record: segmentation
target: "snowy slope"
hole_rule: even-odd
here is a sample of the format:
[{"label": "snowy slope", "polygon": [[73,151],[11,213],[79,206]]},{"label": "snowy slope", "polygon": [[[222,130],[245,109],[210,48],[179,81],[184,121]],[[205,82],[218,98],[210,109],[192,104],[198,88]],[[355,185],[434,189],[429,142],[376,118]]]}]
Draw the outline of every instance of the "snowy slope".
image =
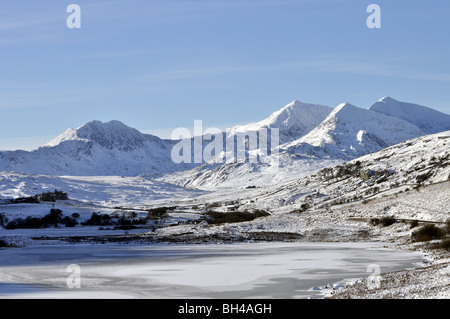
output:
[{"label": "snowy slope", "polygon": [[[0,152],[0,171],[14,171],[38,174],[57,175],[93,176],[98,175],[117,175],[134,176],[143,174],[162,173],[180,171],[199,166],[194,163],[185,163],[177,164],[172,161],[171,155],[172,147],[180,141],[161,139],[155,136],[142,133],[118,121],[112,121],[105,123],[98,121],[92,121],[76,129],[70,128],[52,141],[33,151],[6,151]],[[312,129],[327,116],[332,109],[326,106],[309,104],[293,101],[263,121],[242,126],[235,126],[227,134],[223,133],[223,150],[226,151],[226,141],[232,139],[236,134],[257,131],[264,128],[280,128],[280,140],[284,142],[293,140],[305,134]],[[221,163],[225,152],[216,156],[216,162]],[[210,140],[205,138],[203,142],[203,148],[209,144]],[[238,145],[236,144],[229,152],[235,152]],[[194,147],[189,158],[193,159]],[[195,142],[191,141],[192,147]]]},{"label": "snowy slope", "polygon": [[98,205],[111,207],[120,206],[130,206],[143,205],[160,201],[164,203],[169,200],[183,199],[195,197],[206,192],[195,190],[190,190],[177,186],[158,181],[146,176],[129,177],[121,176],[55,176],[10,172],[0,172],[0,198],[14,198],[25,197],[50,191],[59,190],[66,192],[71,200],[75,200]]},{"label": "snowy slope", "polygon": [[[92,121],[76,129],[69,129],[52,141],[34,151],[0,151],[0,171],[12,171],[37,174],[54,175],[95,176],[105,175],[136,176],[144,174],[177,173],[166,180],[177,184],[195,187],[206,185],[232,186],[234,182],[240,185],[264,185],[281,182],[310,173],[331,164],[371,153],[405,140],[424,135],[430,131],[440,131],[448,127],[448,115],[420,106],[399,102],[389,98],[384,98],[372,106],[370,110],[362,109],[347,103],[343,103],[334,109],[324,106],[293,101],[260,122],[236,126],[218,136],[222,141],[221,148],[212,156],[213,160],[206,163],[174,163],[171,154],[173,148],[179,141],[161,139],[155,136],[142,133],[118,121],[106,122]],[[237,152],[237,147],[249,143],[244,139],[236,139],[237,143],[230,147],[227,142],[265,128],[278,129],[280,138],[278,150],[281,155],[278,159],[270,158],[266,161],[256,163],[242,163],[240,158],[237,163],[224,164],[224,156]],[[211,150],[210,141],[205,135],[202,142],[202,151]],[[194,159],[195,141],[191,139],[190,160]],[[261,154],[258,150],[252,154]]]},{"label": "snowy slope", "polygon": [[328,158],[317,158],[313,156],[292,154],[288,152],[282,151],[277,157],[273,156],[269,156],[266,163],[256,163],[242,162],[218,164],[219,163],[206,164],[189,170],[169,173],[157,178],[158,180],[177,185],[190,188],[197,188],[207,190],[213,190],[218,188],[225,189],[230,189],[252,187],[265,187],[269,185],[274,185],[286,183],[288,181],[302,177],[312,173],[322,168],[335,165],[344,161],[342,159]]},{"label": "snowy slope", "polygon": [[[443,188],[443,195],[432,199],[440,208],[435,208],[429,212],[436,218],[440,213],[444,221],[448,216],[448,204],[450,199],[448,189],[448,184],[450,180],[450,131],[423,136],[399,143],[374,153],[365,155],[342,164],[325,168],[291,183],[271,187],[272,191],[258,197],[254,205],[262,205],[281,212],[291,211],[300,208],[302,204],[307,203],[312,207],[319,208],[335,207],[347,203],[355,203],[360,206],[364,200],[373,199],[387,195],[398,194],[408,190],[419,189],[424,186],[440,183],[447,183]],[[412,192],[410,201],[404,201],[404,219],[408,213],[410,218],[419,211],[427,207],[432,203],[412,204],[416,200]],[[400,202],[395,204],[400,206]]]},{"label": "snowy slope", "polygon": [[384,97],[369,108],[370,110],[387,115],[399,118],[407,121],[415,125],[421,129],[427,134],[431,134],[440,132],[450,130],[450,115],[438,111],[424,106],[410,103],[401,102],[389,97]]},{"label": "snowy slope", "polygon": [[[69,129],[55,139],[36,150],[30,152],[24,151],[6,151],[0,152],[0,171],[13,171],[38,174],[57,175],[91,176],[100,175],[114,175],[135,176],[143,174],[153,174],[183,171],[196,167],[200,163],[174,163],[171,156],[172,149],[179,141],[161,139],[155,136],[144,134],[118,121],[112,121],[105,123],[98,121],[92,121],[76,129]],[[332,109],[326,106],[302,103],[298,101],[294,101],[262,121],[242,126],[236,126],[226,133],[222,133],[223,151],[216,154],[213,162],[222,164],[225,153],[236,152],[238,144],[232,144],[234,149],[227,149],[227,143],[240,133],[254,132],[266,128],[279,128],[281,142],[294,140],[310,131],[327,116]],[[210,143],[210,139],[204,137],[202,150]],[[191,140],[192,145],[190,158],[194,159],[193,155],[195,142]],[[268,135],[270,141],[270,131]]]},{"label": "snowy slope", "polygon": [[295,140],[306,134],[313,129],[325,119],[332,110],[333,109],[327,106],[305,103],[295,100],[273,113],[267,118],[261,121],[244,125],[238,125],[231,128],[230,133],[257,131],[264,128],[279,128],[280,144],[282,144]]},{"label": "snowy slope", "polygon": [[[234,201],[238,206],[240,211],[247,210],[264,209],[273,213],[269,220],[260,220],[232,227],[234,232],[245,231],[258,231],[265,229],[272,231],[305,233],[312,223],[320,224],[324,229],[323,236],[343,236],[354,228],[361,230],[361,222],[348,221],[348,217],[368,220],[373,217],[394,216],[398,218],[443,221],[449,218],[448,204],[450,200],[450,130],[405,141],[374,153],[366,155],[338,165],[330,165],[311,174],[299,175],[297,179],[253,189],[245,189],[245,184],[236,183],[235,188],[215,189],[210,193],[196,197],[194,203],[222,202],[224,208],[227,202]],[[342,229],[336,225],[342,221]],[[296,211],[299,215],[287,214]],[[216,231],[225,231],[228,226]],[[333,234],[330,233],[330,227],[334,229]],[[183,228],[183,232],[189,231]]]},{"label": "snowy slope", "polygon": [[[213,187],[233,187],[233,185],[247,186],[265,186],[281,183],[310,174],[318,170],[340,162],[375,152],[403,141],[425,135],[426,133],[413,124],[402,119],[354,106],[349,103],[342,103],[330,112],[326,118],[311,131],[299,139],[280,145],[278,149],[279,153],[277,160],[273,158],[264,163],[253,164],[240,161],[230,164],[206,164],[187,171],[183,171],[165,175],[161,180],[187,187],[200,187],[206,189]],[[280,123],[281,117],[274,116],[288,113],[292,116],[297,113],[287,111],[297,105],[299,109],[305,108],[305,104],[293,102],[263,122],[268,125],[278,126],[282,130],[282,126],[273,124]],[[262,127],[261,122],[239,127],[243,132],[247,130],[251,131]],[[295,118],[288,117],[284,119],[288,123],[294,122]]]},{"label": "snowy slope", "polygon": [[213,227],[199,227],[195,225],[183,225],[159,229],[160,234],[167,236],[186,234],[185,240],[191,240],[209,238],[236,238],[240,236],[251,239],[258,238],[272,238],[277,232],[298,240],[311,241],[380,241],[384,243],[393,241],[410,242],[411,228],[408,223],[396,223],[389,228],[373,226],[369,223],[370,219],[390,216],[399,219],[443,222],[449,218],[448,204],[450,200],[450,130],[436,134],[424,136],[397,144],[377,152],[337,165],[328,167],[314,173],[289,182],[249,190],[237,185],[236,189],[219,190],[200,196],[184,204],[200,206],[206,203],[216,202],[214,210],[227,211],[230,202],[239,211],[262,209],[272,212],[271,216],[237,224],[225,224]]},{"label": "snowy slope", "polygon": [[309,133],[301,138],[283,147],[294,153],[315,153],[319,156],[329,156],[338,158],[349,159],[353,158],[377,151],[389,146],[405,140],[417,137],[425,134],[420,128],[404,120],[365,109],[359,108],[349,103],[342,103],[335,108],[322,123]]},{"label": "snowy slope", "polygon": [[6,151],[0,152],[0,170],[52,175],[117,175],[134,176],[146,173],[156,173],[172,171],[193,167],[182,163],[178,165],[171,161],[171,150],[176,141],[164,140],[152,135],[142,133],[118,121],[104,123],[97,121],[92,121],[77,129],[69,129],[52,141],[36,150],[30,152],[24,151]]}]

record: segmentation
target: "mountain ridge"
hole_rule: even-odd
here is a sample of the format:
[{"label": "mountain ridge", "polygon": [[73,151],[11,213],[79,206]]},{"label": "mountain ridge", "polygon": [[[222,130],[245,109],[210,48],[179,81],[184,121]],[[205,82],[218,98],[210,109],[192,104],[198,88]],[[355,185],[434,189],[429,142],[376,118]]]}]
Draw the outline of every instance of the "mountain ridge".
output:
[{"label": "mountain ridge", "polygon": [[[368,109],[362,109],[348,102],[339,104],[336,108],[321,105],[305,103],[295,100],[273,113],[264,120],[244,125],[236,125],[227,133],[231,134],[251,132],[266,128],[278,128],[280,132],[280,142],[278,147],[283,163],[289,166],[300,158],[311,160],[315,158],[342,159],[347,160],[373,152],[405,140],[427,134],[427,128],[422,129],[411,122],[421,125],[419,118],[432,119],[439,123],[437,129],[446,128],[450,129],[450,116],[429,108],[410,103],[400,102],[386,96]],[[175,164],[171,157],[171,149],[181,141],[163,139],[150,134],[145,134],[116,120],[105,123],[95,120],[84,124],[76,129],[69,128],[53,140],[33,151],[0,151],[0,171],[14,171],[37,174],[58,175],[116,175],[135,176],[145,174],[164,174],[183,171],[201,166],[201,163],[185,163]],[[400,105],[402,110],[411,106],[410,116],[405,119],[399,118],[406,113],[393,110],[393,115],[385,114],[390,105]],[[202,149],[209,140],[204,139]]]},{"label": "mountain ridge", "polygon": [[347,102],[337,106],[322,123],[306,135],[299,139],[287,145],[287,149],[294,153],[299,152],[303,144],[311,145],[323,149],[327,155],[348,159],[360,156],[377,151],[381,149],[405,140],[427,134],[416,126],[404,120],[391,116],[357,107]]},{"label": "mountain ridge", "polygon": [[373,111],[403,119],[415,125],[421,129],[427,134],[437,133],[443,131],[450,130],[450,115],[438,111],[428,107],[416,104],[403,102],[398,101],[390,97],[384,97],[372,105],[369,109]]},{"label": "mountain ridge", "polygon": [[306,134],[323,121],[332,110],[332,108],[328,106],[317,104],[305,103],[295,100],[278,110],[274,112],[266,118],[258,122],[255,122],[243,125],[236,125],[230,129],[230,134],[241,132],[257,131],[266,128],[278,128],[280,137],[280,145],[297,139]]}]

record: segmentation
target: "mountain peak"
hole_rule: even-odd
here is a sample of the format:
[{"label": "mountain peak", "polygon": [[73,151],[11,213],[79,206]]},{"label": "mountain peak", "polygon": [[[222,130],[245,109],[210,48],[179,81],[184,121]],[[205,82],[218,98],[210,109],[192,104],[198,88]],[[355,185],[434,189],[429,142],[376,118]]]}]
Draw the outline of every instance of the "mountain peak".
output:
[{"label": "mountain peak", "polygon": [[283,107],[278,111],[277,112],[281,111],[285,109],[299,108],[304,109],[308,109],[313,108],[318,106],[322,106],[324,105],[320,105],[308,103],[303,102],[299,100],[296,99],[294,100]]},{"label": "mountain peak", "polygon": [[117,148],[115,149],[127,150],[140,147],[145,142],[146,138],[144,134],[135,129],[130,127],[119,121],[115,120],[104,123],[100,121],[95,120],[85,124],[76,130],[76,135],[80,138],[95,142],[108,149]]},{"label": "mountain peak", "polygon": [[83,125],[77,129],[77,132],[99,131],[100,130],[125,130],[123,129],[136,130],[132,128],[117,120],[113,120],[106,122],[102,122],[98,120],[94,120],[89,122],[88,122]]},{"label": "mountain peak", "polygon": [[340,120],[348,121],[352,121],[352,119],[363,110],[355,106],[348,102],[346,102],[340,104],[332,110],[332,111],[328,117],[332,117],[336,118]]},{"label": "mountain peak", "polygon": [[325,119],[332,110],[330,107],[322,105],[304,103],[294,99],[293,101],[273,113],[264,120],[244,125],[240,125],[233,127],[231,133],[242,132],[257,131],[263,128],[279,128],[280,144],[295,140],[306,134],[313,129]]},{"label": "mountain peak", "polygon": [[347,102],[338,105],[321,124],[305,136],[289,145],[294,150],[301,150],[307,144],[321,148],[327,154],[334,157],[349,158],[376,151],[404,140],[423,135],[423,132],[417,127],[406,121],[355,106]]},{"label": "mountain peak", "polygon": [[387,103],[392,102],[398,102],[398,101],[388,96],[386,96],[384,97],[379,100],[379,102],[383,102]]},{"label": "mountain peak", "polygon": [[285,107],[292,106],[296,105],[303,104],[301,101],[294,99],[294,100],[287,104]]},{"label": "mountain peak", "polygon": [[296,99],[294,100],[282,108],[282,109],[292,107],[306,107],[311,106],[316,104],[305,103]]},{"label": "mountain peak", "polygon": [[345,102],[340,104],[335,108],[335,110],[340,111],[344,109],[346,109],[357,108],[357,107],[353,105],[349,102]]},{"label": "mountain peak", "polygon": [[93,120],[83,125],[76,129],[70,128],[50,142],[44,145],[46,147],[53,147],[62,143],[70,141],[89,142],[96,143],[107,149],[112,149],[127,150],[140,148],[147,139],[146,135],[133,128],[132,128],[117,120],[113,120],[105,123],[97,120]]},{"label": "mountain peak", "polygon": [[418,127],[428,134],[438,133],[443,131],[450,130],[450,115],[438,111],[428,107],[416,104],[398,101],[389,97],[385,97],[371,106],[368,110],[402,119]]}]

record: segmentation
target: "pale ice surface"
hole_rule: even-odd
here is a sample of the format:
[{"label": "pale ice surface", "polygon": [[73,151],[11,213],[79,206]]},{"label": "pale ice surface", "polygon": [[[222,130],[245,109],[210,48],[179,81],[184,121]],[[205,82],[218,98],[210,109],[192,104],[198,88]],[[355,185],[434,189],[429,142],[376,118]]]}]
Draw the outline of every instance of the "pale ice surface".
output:
[{"label": "pale ice surface", "polygon": [[[238,243],[240,244],[122,246],[118,245],[36,246],[0,250],[0,298],[205,298],[320,298],[320,290],[311,288],[338,282],[344,283],[353,283],[359,278],[365,278],[372,273],[367,271],[367,267],[372,264],[380,265],[381,273],[413,267],[422,261],[423,257],[420,253],[395,250],[378,243]],[[67,271],[67,266],[75,264],[80,267],[81,288],[68,288],[67,280],[72,273]]]}]

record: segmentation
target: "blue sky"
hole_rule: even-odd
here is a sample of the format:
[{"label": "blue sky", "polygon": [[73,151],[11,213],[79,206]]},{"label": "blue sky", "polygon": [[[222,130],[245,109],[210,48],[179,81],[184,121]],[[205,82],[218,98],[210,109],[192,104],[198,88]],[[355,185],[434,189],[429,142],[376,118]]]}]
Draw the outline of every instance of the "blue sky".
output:
[{"label": "blue sky", "polygon": [[[261,120],[293,100],[335,106],[345,101],[366,108],[384,96],[428,106],[450,114],[450,1],[446,0],[210,0],[160,0],[62,1],[2,0],[0,5],[0,149],[29,149],[48,141],[70,127],[76,128],[91,120],[119,120],[144,132],[167,132],[176,127],[192,127],[195,119],[202,119],[204,127],[224,127]],[[81,7],[81,29],[68,29],[66,7],[73,2]],[[368,29],[366,7],[373,2],[381,7],[381,29]]]}]

